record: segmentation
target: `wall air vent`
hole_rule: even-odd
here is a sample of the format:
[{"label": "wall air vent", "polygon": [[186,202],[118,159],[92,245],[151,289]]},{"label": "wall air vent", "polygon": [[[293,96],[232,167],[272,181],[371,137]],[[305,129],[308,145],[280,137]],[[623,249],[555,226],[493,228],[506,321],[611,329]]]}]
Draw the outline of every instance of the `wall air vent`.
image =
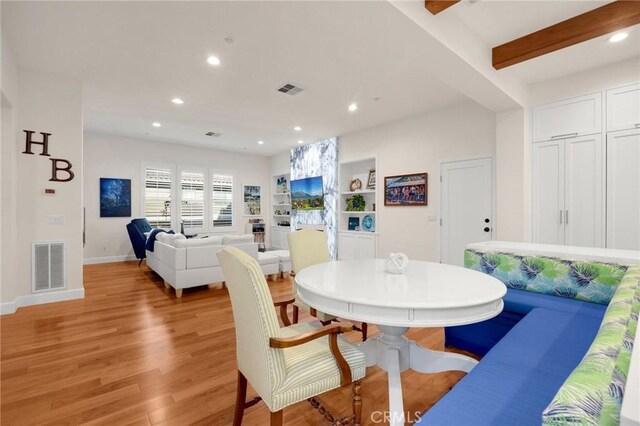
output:
[{"label": "wall air vent", "polygon": [[222,133],[214,132],[209,132],[205,133],[206,136],[215,137],[219,137],[223,134]]},{"label": "wall air vent", "polygon": [[66,288],[66,244],[62,241],[46,241],[44,242],[34,242],[32,245],[32,292],[36,292],[60,289]]},{"label": "wall air vent", "polygon": [[280,92],[291,96],[292,96],[296,95],[304,90],[300,87],[294,85],[290,83],[285,84],[276,90]]}]

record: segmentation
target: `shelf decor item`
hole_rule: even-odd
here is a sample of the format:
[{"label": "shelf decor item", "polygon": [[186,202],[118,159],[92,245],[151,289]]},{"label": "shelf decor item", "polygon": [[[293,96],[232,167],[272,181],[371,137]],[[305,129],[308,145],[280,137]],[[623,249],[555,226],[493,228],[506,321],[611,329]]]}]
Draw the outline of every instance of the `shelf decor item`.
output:
[{"label": "shelf decor item", "polygon": [[419,173],[417,174],[411,174],[385,177],[384,188],[384,206],[427,206],[427,183],[428,173]]},{"label": "shelf decor item", "polygon": [[346,211],[364,211],[365,209],[366,203],[364,198],[361,194],[357,194],[353,196],[346,199]]},{"label": "shelf decor item", "polygon": [[357,230],[357,229],[359,226],[359,218],[357,217],[349,217],[348,220],[348,230],[353,231]]},{"label": "shelf decor item", "polygon": [[365,215],[362,221],[362,226],[363,230],[369,232],[373,232],[374,230],[374,221],[373,217],[369,215]]},{"label": "shelf decor item", "polygon": [[362,187],[362,183],[360,179],[358,178],[354,178],[350,183],[350,187],[349,187],[351,192],[357,191],[361,189]]},{"label": "shelf decor item", "polygon": [[366,188],[369,189],[375,189],[376,185],[376,173],[375,169],[371,169],[368,176]]},{"label": "shelf decor item", "polygon": [[277,178],[276,183],[276,193],[287,193],[287,178],[283,176]]}]

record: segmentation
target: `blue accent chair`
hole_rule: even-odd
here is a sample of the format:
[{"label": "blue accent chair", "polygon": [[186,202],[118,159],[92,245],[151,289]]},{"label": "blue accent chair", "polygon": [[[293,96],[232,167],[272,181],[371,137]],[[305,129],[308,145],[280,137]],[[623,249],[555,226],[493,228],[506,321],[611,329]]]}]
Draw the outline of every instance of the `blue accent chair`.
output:
[{"label": "blue accent chair", "polygon": [[152,229],[146,218],[139,218],[137,219],[133,219],[130,223],[126,225],[127,230],[136,258],[140,260],[139,265],[140,266],[142,262],[146,257],[145,245],[146,241],[145,232],[150,232]]}]

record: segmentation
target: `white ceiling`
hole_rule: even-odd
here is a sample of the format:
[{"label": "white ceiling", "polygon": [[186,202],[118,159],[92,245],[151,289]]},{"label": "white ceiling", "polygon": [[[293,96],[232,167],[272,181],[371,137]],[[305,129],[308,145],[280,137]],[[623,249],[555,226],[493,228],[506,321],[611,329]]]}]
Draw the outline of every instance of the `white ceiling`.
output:
[{"label": "white ceiling", "polygon": [[[89,130],[201,146],[270,155],[297,145],[298,138],[309,142],[370,127],[399,118],[461,102],[467,98],[430,75],[431,62],[439,60],[421,45],[422,30],[387,2],[237,2],[2,2],[2,27],[21,66],[66,75],[84,81],[85,127]],[[459,4],[445,11],[478,35],[489,46],[497,45],[606,3],[590,1],[510,2],[486,0]],[[640,52],[637,28],[629,40],[614,46],[597,39],[500,71],[528,82],[536,82],[632,57]],[[304,87],[305,91],[293,98],[275,91],[278,87],[288,82]],[[204,62],[211,53],[219,56],[223,64],[215,69]],[[352,114],[346,110],[351,101],[359,103],[359,111]],[[208,130],[223,133],[218,139],[204,136]],[[180,96],[186,103],[178,107],[169,100]],[[155,120],[162,123],[161,129],[150,126]],[[304,129],[299,134],[292,129],[298,125]],[[234,40],[230,45],[223,40],[228,36]]]}]

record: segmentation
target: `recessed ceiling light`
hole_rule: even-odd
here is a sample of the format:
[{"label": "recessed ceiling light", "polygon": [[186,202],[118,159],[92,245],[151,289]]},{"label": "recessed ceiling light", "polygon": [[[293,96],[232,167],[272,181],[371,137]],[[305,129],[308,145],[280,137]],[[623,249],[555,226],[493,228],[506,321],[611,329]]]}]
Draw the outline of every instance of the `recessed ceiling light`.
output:
[{"label": "recessed ceiling light", "polygon": [[154,127],[161,127],[161,123],[159,122],[153,122],[152,125]]},{"label": "recessed ceiling light", "polygon": [[305,142],[302,140],[298,140],[298,144],[302,144]]},{"label": "recessed ceiling light", "polygon": [[173,102],[175,104],[181,105],[185,103],[184,102],[182,99],[178,98],[174,98],[170,101]]},{"label": "recessed ceiling light", "polygon": [[264,143],[264,141],[260,140],[257,142],[259,145],[263,145]]},{"label": "recessed ceiling light", "polygon": [[295,126],[297,127],[294,127],[294,130],[299,132],[300,131],[303,129],[299,126]]},{"label": "recessed ceiling light", "polygon": [[220,59],[216,56],[209,56],[207,59],[207,63],[213,66],[219,66],[221,63]]},{"label": "recessed ceiling light", "polygon": [[628,37],[628,33],[626,32],[622,32],[612,35],[608,40],[608,41],[613,43],[622,41]]},{"label": "recessed ceiling light", "polygon": [[355,103],[353,103],[349,105],[348,110],[351,112],[356,112],[354,111],[358,110],[358,105]]}]

